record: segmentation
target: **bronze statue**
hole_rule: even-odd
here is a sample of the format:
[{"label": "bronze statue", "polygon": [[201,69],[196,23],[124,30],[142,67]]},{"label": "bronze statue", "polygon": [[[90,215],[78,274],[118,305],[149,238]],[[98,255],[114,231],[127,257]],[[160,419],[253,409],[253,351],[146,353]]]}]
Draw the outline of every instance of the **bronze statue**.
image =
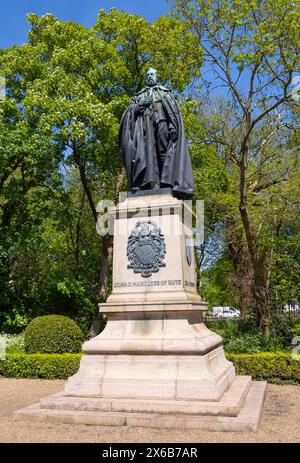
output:
[{"label": "bronze statue", "polygon": [[183,123],[178,104],[170,89],[158,84],[157,70],[149,68],[146,74],[147,87],[135,94],[129,106],[122,115],[119,136],[119,141],[121,156],[127,172],[129,190],[133,192],[146,189],[171,188],[175,196],[183,198],[192,197],[194,190],[193,175],[190,157],[188,152]]}]

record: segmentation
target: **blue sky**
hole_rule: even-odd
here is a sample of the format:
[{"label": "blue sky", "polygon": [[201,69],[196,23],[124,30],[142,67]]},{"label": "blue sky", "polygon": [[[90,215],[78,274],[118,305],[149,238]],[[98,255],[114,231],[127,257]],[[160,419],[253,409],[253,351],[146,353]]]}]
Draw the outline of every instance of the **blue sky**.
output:
[{"label": "blue sky", "polygon": [[113,7],[131,13],[136,13],[141,15],[151,21],[162,15],[170,10],[166,0],[81,0],[18,0],[18,2],[10,0],[10,1],[1,2],[0,15],[0,48],[6,48],[10,47],[14,44],[21,44],[27,41],[27,35],[29,28],[26,19],[26,14],[30,12],[40,15],[47,13],[51,13],[63,20],[71,20],[85,25],[90,26],[95,22],[98,11],[103,8],[107,10]]}]

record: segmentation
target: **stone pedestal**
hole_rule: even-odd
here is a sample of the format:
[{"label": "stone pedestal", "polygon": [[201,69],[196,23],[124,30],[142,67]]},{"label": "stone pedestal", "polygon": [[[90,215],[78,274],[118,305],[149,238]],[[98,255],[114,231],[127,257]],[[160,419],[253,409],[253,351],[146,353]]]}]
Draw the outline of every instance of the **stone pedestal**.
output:
[{"label": "stone pedestal", "polygon": [[249,376],[236,376],[234,366],[225,357],[220,336],[207,329],[201,318],[208,305],[197,294],[192,230],[192,212],[186,203],[167,194],[154,194],[128,198],[110,211],[114,216],[113,291],[107,302],[99,305],[100,311],[107,314],[107,325],[103,332],[83,345],[84,356],[81,361],[79,371],[69,379],[63,392],[44,399],[40,403],[16,412],[15,419],[48,420],[69,423],[163,427],[194,427],[215,430],[256,430],[263,405],[266,382],[253,382]]}]

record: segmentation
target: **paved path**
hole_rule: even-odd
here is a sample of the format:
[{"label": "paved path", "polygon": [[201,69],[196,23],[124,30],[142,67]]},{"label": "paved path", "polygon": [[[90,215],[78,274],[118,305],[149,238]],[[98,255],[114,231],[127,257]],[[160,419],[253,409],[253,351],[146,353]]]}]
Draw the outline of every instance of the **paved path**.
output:
[{"label": "paved path", "polygon": [[284,385],[268,385],[264,411],[258,433],[228,433],[188,430],[166,430],[156,429],[90,426],[82,425],[45,424],[25,422],[13,422],[13,412],[18,409],[37,402],[42,397],[58,392],[63,389],[64,381],[58,380],[52,381],[44,380],[0,378],[0,442],[104,442],[108,443],[119,442],[142,442],[146,443],[159,442],[184,442],[300,442],[300,386]]}]

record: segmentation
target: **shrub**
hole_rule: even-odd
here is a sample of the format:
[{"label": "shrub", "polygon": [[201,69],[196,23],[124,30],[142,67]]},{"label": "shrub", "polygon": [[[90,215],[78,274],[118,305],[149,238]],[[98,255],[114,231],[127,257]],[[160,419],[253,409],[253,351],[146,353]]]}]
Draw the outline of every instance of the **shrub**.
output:
[{"label": "shrub", "polygon": [[260,352],[276,352],[284,350],[289,350],[282,344],[281,340],[276,338],[271,337],[265,338],[260,331],[256,334],[244,334],[237,337],[233,337],[229,338],[224,337],[224,348],[226,352],[231,353],[243,353],[254,354]]},{"label": "shrub", "polygon": [[[238,319],[237,321],[237,325],[239,333],[252,334],[256,334],[260,331],[256,324],[255,319],[251,316],[247,316],[249,317]],[[231,321],[232,323],[232,320],[229,320],[229,322]]]},{"label": "shrub", "polygon": [[28,353],[75,353],[80,352],[83,339],[83,336],[81,331],[74,321],[67,317],[59,315],[48,315],[46,316],[41,316],[34,319],[30,322],[25,330],[25,351]]},{"label": "shrub", "polygon": [[266,380],[271,383],[282,383],[286,382],[296,384],[300,384],[300,360],[292,357],[291,353],[277,353],[266,352],[253,355],[245,354],[234,354],[226,353],[227,359],[233,362],[236,368],[237,374],[244,375],[251,375],[253,379],[260,380]]},{"label": "shrub", "polygon": [[238,337],[244,334],[256,334],[260,332],[259,328],[256,326],[255,321],[252,317],[248,317],[244,319],[220,319],[210,320],[206,322],[208,328],[215,332],[223,332],[225,337]]},{"label": "shrub", "polygon": [[268,338],[263,336],[261,330],[256,325],[253,317],[249,317],[245,319],[223,320],[213,320],[208,322],[207,325],[211,330],[221,335],[223,339],[225,350],[232,353],[248,353],[252,354],[258,352],[267,352],[289,351],[291,347],[292,338],[300,333],[300,329],[297,328],[297,321],[285,314],[281,315],[273,315],[271,320],[270,331],[270,335]]},{"label": "shrub", "polygon": [[239,337],[234,338],[234,337],[227,339],[225,337],[224,344],[224,349],[229,353],[244,353],[253,354],[257,353],[261,351],[262,339],[262,335],[257,334],[255,335],[249,334],[245,334]]},{"label": "shrub", "polygon": [[291,330],[296,323],[296,319],[294,317],[290,317],[289,314],[282,314],[280,315],[272,315],[271,319],[270,328],[270,337],[275,340],[275,339],[283,345],[289,347],[291,346],[291,342],[292,338],[291,334]]},{"label": "shrub", "polygon": [[15,335],[14,334],[0,333],[0,339],[2,339],[5,343],[6,352],[9,353],[20,353],[25,352],[25,351],[24,331],[23,333]]},{"label": "shrub", "polygon": [[290,334],[292,338],[299,336],[300,336],[300,323],[296,323],[291,329],[290,327]]},{"label": "shrub", "polygon": [[57,379],[65,379],[77,372],[80,362],[81,354],[7,354],[5,359],[0,362],[0,375],[7,377],[24,378],[34,378]]},{"label": "shrub", "polygon": [[275,337],[271,335],[267,337],[262,336],[261,348],[261,352],[276,352],[285,351],[289,352],[292,345],[288,344],[284,344],[283,340],[279,337]]},{"label": "shrub", "polygon": [[[226,328],[228,320],[215,318],[216,319],[210,320],[205,320],[205,325],[210,329],[215,332],[220,329],[221,330],[226,330]],[[236,320],[233,321],[236,322]]]}]

